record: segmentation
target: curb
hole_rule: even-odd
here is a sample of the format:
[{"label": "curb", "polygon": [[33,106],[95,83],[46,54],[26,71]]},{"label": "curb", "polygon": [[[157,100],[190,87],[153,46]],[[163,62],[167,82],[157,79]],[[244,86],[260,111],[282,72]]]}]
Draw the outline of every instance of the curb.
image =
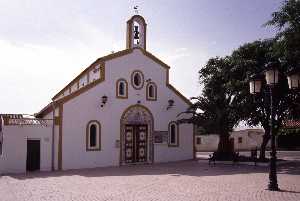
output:
[{"label": "curb", "polygon": [[[259,162],[256,163],[256,166],[254,162],[238,162],[234,163],[231,161],[215,161],[216,166],[217,164],[232,165],[245,165],[252,166],[267,167],[269,166],[269,162],[265,163]],[[291,162],[292,161],[277,161],[276,164],[279,165],[287,164]],[[205,163],[209,164],[208,161],[209,160],[198,160],[198,163]],[[211,164],[212,165],[214,165],[213,161]]]}]

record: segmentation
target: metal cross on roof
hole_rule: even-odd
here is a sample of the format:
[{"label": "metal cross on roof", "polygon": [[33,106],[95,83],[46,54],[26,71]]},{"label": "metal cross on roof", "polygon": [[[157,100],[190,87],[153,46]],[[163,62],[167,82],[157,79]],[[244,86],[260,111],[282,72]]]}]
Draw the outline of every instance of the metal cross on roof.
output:
[{"label": "metal cross on roof", "polygon": [[139,12],[137,4],[135,7],[134,5],[134,13],[136,14],[140,13]]}]

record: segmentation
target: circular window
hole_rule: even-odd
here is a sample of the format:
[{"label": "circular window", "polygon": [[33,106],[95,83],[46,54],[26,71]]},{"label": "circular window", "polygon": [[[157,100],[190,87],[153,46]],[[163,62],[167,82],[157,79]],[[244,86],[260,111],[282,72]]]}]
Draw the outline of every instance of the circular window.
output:
[{"label": "circular window", "polygon": [[144,77],[142,72],[137,70],[133,72],[131,76],[131,80],[133,88],[136,89],[141,89],[143,87],[144,83]]}]

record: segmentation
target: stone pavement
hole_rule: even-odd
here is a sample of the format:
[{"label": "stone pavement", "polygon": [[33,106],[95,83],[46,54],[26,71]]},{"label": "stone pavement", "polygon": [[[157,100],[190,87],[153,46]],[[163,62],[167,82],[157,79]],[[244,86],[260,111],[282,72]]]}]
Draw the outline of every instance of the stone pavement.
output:
[{"label": "stone pavement", "polygon": [[220,200],[225,201],[246,200],[253,201],[257,200],[268,201],[279,201],[300,200],[300,163],[296,162],[282,166],[278,170],[278,179],[281,192],[273,192],[265,190],[268,182],[267,168],[242,165],[217,165],[213,167],[209,167],[207,163],[199,163],[195,161],[179,162],[150,165],[118,167],[77,170],[64,171],[60,172],[39,172],[26,175],[10,175],[0,177],[0,201],[17,201],[26,200],[35,201],[53,201],[72,200],[76,201],[117,200],[139,201],[140,200],[182,201],[211,200],[215,201]]}]

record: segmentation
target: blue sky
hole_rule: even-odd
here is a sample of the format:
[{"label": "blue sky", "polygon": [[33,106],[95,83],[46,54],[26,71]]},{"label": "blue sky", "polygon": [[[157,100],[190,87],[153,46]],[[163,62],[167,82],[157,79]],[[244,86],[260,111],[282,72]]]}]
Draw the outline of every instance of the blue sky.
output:
[{"label": "blue sky", "polygon": [[244,43],[273,36],[276,32],[271,28],[261,26],[271,17],[271,13],[277,10],[282,1],[278,0],[188,0],[133,1],[117,0],[112,1],[86,0],[0,0],[0,90],[2,94],[0,100],[0,113],[35,113],[48,103],[55,94],[78,74],[97,58],[108,54],[112,51],[118,51],[125,48],[126,21],[134,14],[133,9],[134,4],[139,6],[140,14],[144,16],[148,25],[147,36],[147,50],[155,55],[171,66],[170,82],[187,97],[196,96],[201,93],[201,88],[198,83],[198,71],[210,57],[227,55]]}]

